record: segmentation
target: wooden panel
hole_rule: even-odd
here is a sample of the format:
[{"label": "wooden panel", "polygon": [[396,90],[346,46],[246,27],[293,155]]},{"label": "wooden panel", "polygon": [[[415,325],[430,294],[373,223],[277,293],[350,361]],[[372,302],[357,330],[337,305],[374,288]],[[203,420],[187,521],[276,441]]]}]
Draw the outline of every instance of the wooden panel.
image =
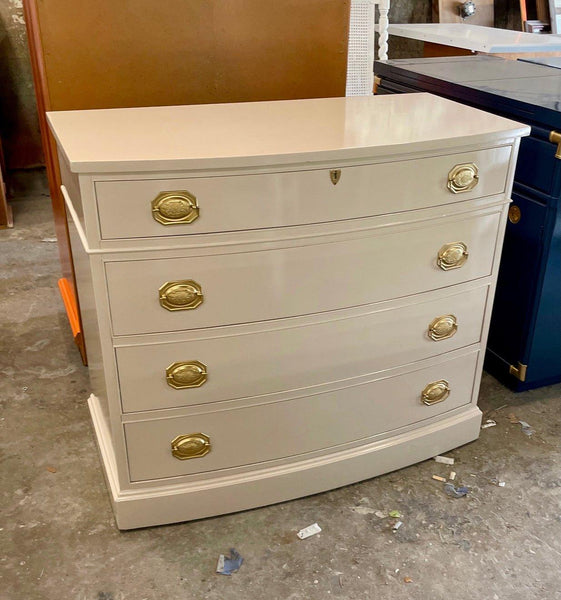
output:
[{"label": "wooden panel", "polygon": [[427,58],[436,57],[459,56],[465,56],[474,54],[470,50],[429,42],[424,42],[423,47],[423,57]]},{"label": "wooden panel", "polygon": [[147,0],[120,2],[77,0],[52,2],[38,0],[37,4],[51,106],[51,110],[246,101],[268,99],[341,96],[345,93],[349,0],[279,0],[272,2],[257,0],[169,0],[164,3]]}]

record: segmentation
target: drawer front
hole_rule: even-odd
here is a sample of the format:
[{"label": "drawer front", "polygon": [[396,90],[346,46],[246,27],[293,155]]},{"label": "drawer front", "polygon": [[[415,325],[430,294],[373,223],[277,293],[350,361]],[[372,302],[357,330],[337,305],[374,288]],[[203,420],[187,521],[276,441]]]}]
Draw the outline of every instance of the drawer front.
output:
[{"label": "drawer front", "polygon": [[[328,243],[272,250],[186,258],[106,262],[106,272],[113,331],[114,335],[168,332],[230,324],[245,323],[314,313],[367,304],[445,287],[486,276],[491,273],[500,215],[496,213],[467,218],[457,222],[431,223],[422,228],[394,233],[372,232],[369,237]],[[467,247],[468,257],[459,268],[444,270],[437,265],[439,250],[449,243],[462,242]],[[184,295],[186,310],[170,310],[170,303],[182,301],[173,295],[173,287],[187,286],[184,282],[200,286],[200,296],[194,292]]]},{"label": "drawer front", "polygon": [[183,342],[118,347],[116,351],[123,411],[128,412],[187,406],[296,390],[362,376],[441,354],[479,342],[488,289],[485,285],[453,296],[449,295],[428,301],[419,300],[402,307],[363,314],[331,313],[316,317],[313,324],[276,324],[277,329],[266,329],[235,335],[218,331],[205,333],[206,337]]},{"label": "drawer front", "polygon": [[[266,174],[157,180],[100,181],[95,183],[101,235],[104,240],[185,235],[200,233],[233,231],[327,222],[390,213],[451,203],[504,192],[510,151],[510,146],[445,156],[381,164],[328,169]],[[457,165],[468,165],[473,163],[478,167],[478,180],[475,188],[454,194],[448,187],[448,174]],[[460,183],[467,183],[463,178],[469,171],[458,174]],[[182,193],[182,197],[165,196],[172,192]]]},{"label": "drawer front", "polygon": [[[133,422],[124,425],[131,481],[139,481],[191,474],[245,465],[304,454],[363,439],[430,418],[470,403],[478,351],[468,355],[417,371],[363,385],[287,401],[185,417]],[[450,389],[447,398],[445,384],[428,386],[444,380]],[[421,400],[424,389],[426,394],[425,400],[435,404],[427,405]],[[172,453],[172,441],[177,455],[190,459],[176,458]]]}]

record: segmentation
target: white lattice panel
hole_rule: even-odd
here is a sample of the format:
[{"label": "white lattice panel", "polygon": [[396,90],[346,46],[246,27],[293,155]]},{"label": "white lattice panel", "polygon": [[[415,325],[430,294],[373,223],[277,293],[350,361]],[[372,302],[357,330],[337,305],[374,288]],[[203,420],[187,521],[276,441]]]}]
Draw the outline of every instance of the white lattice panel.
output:
[{"label": "white lattice panel", "polygon": [[371,95],[373,87],[374,39],[375,0],[352,0],[351,5],[349,36],[346,96],[356,96]]}]

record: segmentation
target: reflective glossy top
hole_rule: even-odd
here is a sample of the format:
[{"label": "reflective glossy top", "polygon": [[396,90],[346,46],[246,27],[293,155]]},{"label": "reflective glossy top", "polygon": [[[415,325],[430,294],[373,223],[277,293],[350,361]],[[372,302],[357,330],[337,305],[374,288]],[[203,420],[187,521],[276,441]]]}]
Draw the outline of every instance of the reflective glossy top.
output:
[{"label": "reflective glossy top", "polygon": [[439,23],[419,24],[390,24],[388,31],[392,35],[414,39],[476,51],[490,53],[521,53],[526,52],[561,51],[561,36],[548,34],[534,34],[474,25],[467,23]]},{"label": "reflective glossy top", "polygon": [[456,57],[422,58],[387,61],[388,65],[399,67],[415,73],[447,82],[459,84],[464,87],[500,96],[502,104],[506,99],[519,103],[524,103],[537,107],[541,107],[561,113],[561,70],[544,64],[533,64],[529,61],[511,60],[486,56],[464,56]]},{"label": "reflective glossy top", "polygon": [[527,126],[441,98],[424,93],[387,96],[315,99],[269,102],[52,112],[47,115],[54,134],[73,172],[129,172],[133,171],[252,167],[256,166],[392,156],[405,152],[440,151],[466,144],[490,143],[529,133]]}]

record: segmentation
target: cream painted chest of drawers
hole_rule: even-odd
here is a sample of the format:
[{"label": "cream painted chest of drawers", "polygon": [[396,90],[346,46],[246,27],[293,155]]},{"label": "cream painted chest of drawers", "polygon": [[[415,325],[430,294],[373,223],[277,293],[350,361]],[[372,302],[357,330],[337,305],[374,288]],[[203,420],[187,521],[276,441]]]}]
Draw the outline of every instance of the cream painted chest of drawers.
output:
[{"label": "cream painted chest of drawers", "polygon": [[519,136],[528,134],[528,127],[423,93],[399,96],[62,112],[48,114],[58,145],[93,391],[89,404],[118,526],[124,529],[199,518],[264,505],[330,489],[406,466],[476,439],[481,425],[476,400]]}]

